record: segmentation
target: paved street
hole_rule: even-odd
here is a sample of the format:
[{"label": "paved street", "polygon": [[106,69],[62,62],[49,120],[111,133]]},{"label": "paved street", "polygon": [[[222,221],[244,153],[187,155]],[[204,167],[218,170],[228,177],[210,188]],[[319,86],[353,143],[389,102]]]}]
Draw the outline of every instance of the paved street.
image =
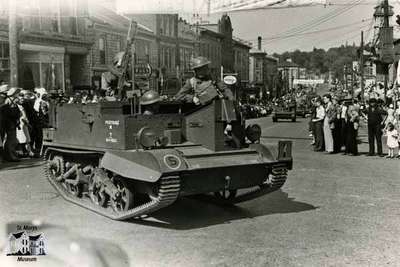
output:
[{"label": "paved street", "polygon": [[[130,266],[398,266],[400,261],[400,222],[400,178],[400,161],[362,155],[355,157],[312,152],[305,119],[299,119],[297,123],[286,122],[272,123],[270,117],[254,120],[263,127],[263,142],[276,142],[281,138],[294,140],[294,168],[282,190],[255,200],[232,207],[223,207],[189,198],[184,198],[145,221],[118,222],[107,219],[63,200],[45,179],[40,161],[29,161],[18,164],[2,164],[0,174],[0,223],[1,227],[0,244],[6,243],[5,227],[8,222],[40,220],[45,224],[42,229],[44,233],[55,226],[86,238],[96,239],[118,245],[125,253],[123,260],[129,261]],[[39,266],[48,260],[43,256],[35,263],[27,263],[28,266]],[[367,143],[359,146],[361,152],[367,152]],[[365,141],[365,133],[360,135]],[[49,246],[49,252],[55,249]]]}]

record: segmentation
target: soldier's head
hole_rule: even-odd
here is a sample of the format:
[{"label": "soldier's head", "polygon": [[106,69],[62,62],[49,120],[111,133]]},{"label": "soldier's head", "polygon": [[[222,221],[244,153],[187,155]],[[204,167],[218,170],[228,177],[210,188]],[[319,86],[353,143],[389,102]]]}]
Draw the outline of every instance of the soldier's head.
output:
[{"label": "soldier's head", "polygon": [[199,57],[193,58],[190,63],[191,67],[195,74],[195,77],[201,79],[206,77],[210,75],[209,64],[212,62],[207,59],[207,58],[201,56]]},{"label": "soldier's head", "polygon": [[160,96],[157,92],[153,90],[149,90],[142,95],[140,99],[140,103],[143,109],[143,114],[148,115],[152,115],[158,113],[159,109],[159,104],[161,100]]}]

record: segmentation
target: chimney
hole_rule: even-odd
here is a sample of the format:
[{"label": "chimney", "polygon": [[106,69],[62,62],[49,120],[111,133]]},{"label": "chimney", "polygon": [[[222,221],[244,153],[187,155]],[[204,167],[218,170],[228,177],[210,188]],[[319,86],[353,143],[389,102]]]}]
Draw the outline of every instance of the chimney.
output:
[{"label": "chimney", "polygon": [[263,50],[261,49],[262,37],[260,36],[258,36],[258,50]]}]

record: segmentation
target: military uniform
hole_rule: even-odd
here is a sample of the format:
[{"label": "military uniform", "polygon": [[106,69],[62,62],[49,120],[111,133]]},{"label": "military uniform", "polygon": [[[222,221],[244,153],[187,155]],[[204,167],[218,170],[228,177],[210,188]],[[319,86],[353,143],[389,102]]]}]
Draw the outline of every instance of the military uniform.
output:
[{"label": "military uniform", "polygon": [[[180,100],[187,102],[192,102],[196,104],[206,104],[214,99],[219,97],[223,97],[233,101],[233,95],[231,91],[225,84],[221,82],[217,83],[213,81],[208,71],[208,66],[211,62],[207,58],[203,57],[198,57],[191,60],[191,66],[195,73],[195,76],[187,80],[185,84],[175,96],[175,99]],[[202,75],[198,74],[203,70]]]},{"label": "military uniform", "polygon": [[230,100],[233,100],[233,95],[230,89],[225,85],[221,82],[217,83],[213,82],[212,80],[207,78],[202,80],[193,76],[192,78],[187,80],[185,84],[181,89],[176,95],[175,98],[178,100],[183,100],[187,102],[193,102],[193,97],[198,97],[201,102],[207,102],[217,97],[221,94],[224,97]]}]

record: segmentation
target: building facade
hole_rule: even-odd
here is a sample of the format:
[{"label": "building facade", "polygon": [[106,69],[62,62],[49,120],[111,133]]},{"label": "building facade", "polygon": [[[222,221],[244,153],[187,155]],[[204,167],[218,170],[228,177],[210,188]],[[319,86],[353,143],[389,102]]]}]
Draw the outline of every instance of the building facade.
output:
[{"label": "building facade", "polygon": [[[70,75],[70,68],[69,59],[75,55],[87,53],[91,43],[86,37],[85,20],[84,18],[87,14],[87,2],[83,1],[65,0],[52,0],[48,2],[36,0],[19,2],[17,13],[18,20],[17,25],[19,40],[19,44],[14,44],[19,48],[18,55],[18,69],[19,85],[27,89],[32,89],[35,87],[45,87],[51,90],[65,90],[69,88],[72,82]],[[7,66],[7,59],[6,46],[3,42],[8,42],[8,20],[1,20],[1,28],[5,34],[0,34],[2,51],[1,58],[2,63],[1,74],[2,78],[9,74],[9,70],[2,65]],[[4,17],[8,18],[7,11],[2,10]]]},{"label": "building facade", "polygon": [[283,85],[283,89],[287,92],[291,92],[294,88],[294,82],[293,84],[294,79],[299,79],[300,72],[300,68],[298,64],[294,63],[291,59],[287,59],[286,61],[280,62],[278,64],[278,70],[281,74],[282,79],[284,84]]},{"label": "building facade", "polygon": [[257,95],[261,97],[266,91],[266,66],[265,61],[267,53],[261,50],[261,36],[258,39],[258,44],[257,48],[251,49],[249,53],[249,87],[246,94],[253,95]]},{"label": "building facade", "polygon": [[222,52],[222,44],[223,36],[217,32],[211,30],[205,27],[200,27],[199,31],[200,35],[199,39],[199,50],[198,55],[208,58],[211,62],[210,67],[211,74],[214,79],[219,80],[221,75],[222,57],[221,58]]},{"label": "building facade", "polygon": [[239,80],[241,88],[245,88],[248,86],[249,82],[249,56],[251,47],[250,44],[249,44],[242,40],[235,38],[233,41],[234,64],[233,70],[234,68],[235,73],[239,74],[238,75],[238,82]]},{"label": "building facade", "polygon": [[280,94],[278,86],[278,59],[274,57],[267,55],[265,57],[265,64],[266,88],[265,97],[269,99],[269,98],[278,96]]}]

